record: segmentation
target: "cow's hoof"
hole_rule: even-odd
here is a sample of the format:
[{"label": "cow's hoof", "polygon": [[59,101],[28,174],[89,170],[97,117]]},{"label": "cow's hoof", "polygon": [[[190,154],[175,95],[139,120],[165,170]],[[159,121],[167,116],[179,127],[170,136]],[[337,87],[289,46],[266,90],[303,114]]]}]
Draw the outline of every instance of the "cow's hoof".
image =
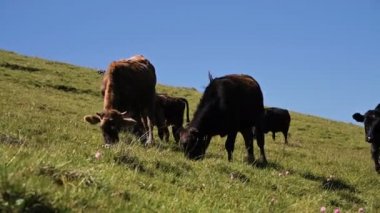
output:
[{"label": "cow's hoof", "polygon": [[380,164],[379,166],[375,166],[375,169],[378,174],[380,174]]},{"label": "cow's hoof", "polygon": [[155,143],[153,142],[146,142],[145,145],[146,148],[150,148],[155,146]]}]

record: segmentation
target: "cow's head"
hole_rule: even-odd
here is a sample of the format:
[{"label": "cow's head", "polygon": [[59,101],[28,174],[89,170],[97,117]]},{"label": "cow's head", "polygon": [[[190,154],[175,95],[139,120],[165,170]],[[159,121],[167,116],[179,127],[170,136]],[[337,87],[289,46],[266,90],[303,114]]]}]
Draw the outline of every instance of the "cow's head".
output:
[{"label": "cow's head", "polygon": [[193,127],[189,127],[180,131],[180,144],[184,151],[185,156],[190,159],[197,160],[201,159],[204,157],[206,149],[205,137],[201,135],[197,129]]},{"label": "cow's head", "polygon": [[380,111],[376,110],[369,110],[363,115],[359,113],[357,113],[353,114],[353,119],[354,119],[358,122],[362,122],[364,123],[365,133],[365,137],[367,142],[372,143],[378,141],[380,141]]},{"label": "cow's head", "polygon": [[88,115],[84,117],[84,120],[91,124],[96,124],[100,123],[100,127],[104,138],[104,142],[107,144],[111,144],[115,143],[119,141],[119,132],[127,127],[135,125],[137,122],[129,116],[127,112],[120,113],[119,111],[115,110],[108,110],[102,113],[96,113],[96,115]]}]

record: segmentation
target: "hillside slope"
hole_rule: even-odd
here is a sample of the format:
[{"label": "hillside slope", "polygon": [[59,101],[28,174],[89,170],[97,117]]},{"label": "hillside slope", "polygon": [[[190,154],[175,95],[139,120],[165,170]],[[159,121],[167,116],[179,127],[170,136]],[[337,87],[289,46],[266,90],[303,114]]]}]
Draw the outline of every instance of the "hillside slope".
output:
[{"label": "hillside slope", "polygon": [[[195,162],[185,159],[172,140],[169,144],[162,142],[156,147],[146,149],[130,135],[123,135],[123,142],[108,149],[102,147],[102,138],[99,128],[83,122],[83,116],[102,110],[102,99],[100,93],[101,76],[93,70],[68,64],[23,56],[7,51],[0,51],[0,212],[32,209],[58,211],[115,211],[204,212],[318,212],[321,206],[326,206],[329,212],[338,207],[345,212],[355,212],[363,206],[368,212],[380,211],[379,195],[380,176],[375,173],[370,156],[369,145],[364,142],[363,129],[355,125],[336,122],[292,112],[290,145],[284,145],[282,135],[275,142],[270,137],[266,136],[266,152],[269,163],[268,167],[250,166],[244,163],[245,151],[241,135],[237,139],[233,162],[229,164],[224,147],[224,139],[214,137],[203,161]],[[189,101],[192,114],[201,96],[200,92],[190,89],[158,85],[158,91],[178,96],[186,97]],[[255,153],[258,158],[258,148],[255,144]],[[100,159],[95,158],[96,152],[100,153]],[[157,70],[158,80],[161,70]]]}]

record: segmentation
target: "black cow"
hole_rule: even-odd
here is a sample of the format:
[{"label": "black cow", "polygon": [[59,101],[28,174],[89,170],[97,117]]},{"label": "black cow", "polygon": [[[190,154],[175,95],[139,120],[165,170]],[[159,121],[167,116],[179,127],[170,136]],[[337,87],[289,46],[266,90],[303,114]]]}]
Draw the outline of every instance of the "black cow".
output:
[{"label": "black cow", "polygon": [[228,160],[232,162],[232,154],[234,150],[235,139],[238,132],[243,135],[247,152],[247,158],[250,163],[254,162],[253,141],[253,136],[252,127],[256,126],[257,143],[260,149],[262,162],[267,163],[264,148],[264,134],[262,130],[262,122],[264,115],[263,95],[259,85],[251,76],[234,74],[214,79],[209,74],[210,82],[206,88],[192,120],[186,128],[180,133],[180,141],[184,150],[185,156],[191,159],[203,159],[210,140],[212,136],[219,135],[223,137],[227,135],[227,139],[225,145],[228,155]]},{"label": "black cow", "polygon": [[100,69],[96,71],[98,72],[97,73],[100,75],[103,75],[107,72],[104,70]]},{"label": "black cow", "polygon": [[371,150],[372,158],[374,162],[375,166],[375,170],[379,173],[380,173],[380,155],[379,157],[380,149],[380,104],[373,110],[369,110],[363,115],[359,113],[357,113],[353,114],[353,119],[354,119],[358,122],[362,122],[364,123],[365,133],[365,140],[369,143],[371,143]]},{"label": "black cow", "polygon": [[186,108],[186,121],[189,122],[189,108],[188,101],[184,98],[178,97],[174,97],[164,94],[156,94],[156,110],[155,115],[156,125],[158,128],[158,135],[161,140],[165,139],[167,143],[169,139],[169,132],[168,127],[172,125],[172,133],[175,140],[178,144],[180,130],[184,129],[183,128],[183,124],[184,118],[183,120],[185,110]]},{"label": "black cow", "polygon": [[288,142],[288,132],[290,124],[291,118],[289,113],[288,110],[279,108],[271,107],[265,109],[265,116],[264,120],[263,129],[264,133],[272,132],[272,137],[274,141],[275,139],[275,133],[278,132],[282,132],[284,136],[286,145]]}]

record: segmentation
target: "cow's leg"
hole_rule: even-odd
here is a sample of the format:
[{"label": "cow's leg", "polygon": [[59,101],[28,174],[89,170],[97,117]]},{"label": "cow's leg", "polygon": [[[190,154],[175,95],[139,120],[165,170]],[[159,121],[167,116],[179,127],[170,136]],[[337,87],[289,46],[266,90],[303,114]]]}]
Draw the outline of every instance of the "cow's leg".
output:
[{"label": "cow's leg", "polygon": [[161,141],[162,139],[163,141],[164,136],[164,132],[163,127],[159,127],[157,128],[158,130],[158,135]]},{"label": "cow's leg", "polygon": [[167,127],[166,120],[164,114],[164,113],[161,107],[156,107],[155,117],[155,121],[154,123],[156,124],[158,131],[158,135],[161,141],[165,140],[164,139],[165,133],[165,131]]},{"label": "cow's leg", "polygon": [[147,142],[146,141],[147,136],[146,133],[146,120],[145,122],[144,117],[139,116],[140,123],[139,121],[133,130],[133,132],[138,138],[139,136],[139,140],[143,143]]},{"label": "cow's leg", "polygon": [[147,130],[147,125],[146,116],[141,116],[140,121],[141,119],[142,126],[145,131]]},{"label": "cow's leg", "polygon": [[225,144],[225,148],[226,148],[228,155],[228,161],[232,162],[232,156],[234,149],[234,145],[237,133],[238,132],[234,132],[229,134],[228,134]]},{"label": "cow's leg", "polygon": [[142,141],[146,142],[148,134],[147,136],[147,132],[148,130],[147,125],[147,121],[145,116],[143,115],[141,115],[140,121],[141,119],[141,124],[143,135],[142,133],[141,140],[144,140]]},{"label": "cow's leg", "polygon": [[148,146],[152,145],[154,144],[153,131],[153,123],[155,122],[154,117],[153,111],[149,110],[148,112],[146,111],[145,110],[142,114],[141,112],[141,119],[145,129],[146,133],[144,133],[148,136],[146,136],[146,140],[145,145]]},{"label": "cow's leg", "polygon": [[180,133],[181,129],[184,129],[182,128],[184,127],[180,126],[173,125],[172,128],[172,133],[176,143],[178,143],[180,139]]},{"label": "cow's leg", "polygon": [[375,169],[379,174],[380,172],[380,164],[379,160],[380,161],[379,157],[380,151],[380,146],[376,144],[372,143],[371,146],[371,152],[372,158],[375,164]]},{"label": "cow's leg", "polygon": [[169,137],[170,135],[169,130],[167,126],[166,125],[163,129],[164,134],[164,138],[166,142],[169,142]]},{"label": "cow's leg", "polygon": [[142,120],[138,117],[134,118],[136,121],[141,121],[136,123],[138,124],[136,124],[136,125],[132,127],[131,132],[136,136],[139,138],[143,137],[144,132],[144,128],[142,122]]},{"label": "cow's leg", "polygon": [[245,145],[247,153],[247,162],[250,163],[254,163],[255,159],[254,154],[253,139],[254,141],[254,134],[251,128],[248,129],[243,131],[242,130],[242,134],[245,142]]},{"label": "cow's leg", "polygon": [[285,144],[288,144],[288,131],[283,131],[283,133],[285,140]]},{"label": "cow's leg", "polygon": [[155,116],[155,108],[154,99],[153,101],[149,106],[144,112],[144,117],[146,118],[147,122],[148,134],[148,138],[146,144],[147,145],[153,145],[155,141],[154,142],[153,131],[153,124],[156,123]]},{"label": "cow's leg", "polygon": [[289,127],[289,123],[283,132],[285,139],[285,144],[288,144],[288,139]]},{"label": "cow's leg", "polygon": [[148,136],[147,138],[146,145],[152,145],[154,144],[153,131],[153,123],[151,119],[151,117],[147,116],[146,117],[147,125],[146,123],[148,130]]},{"label": "cow's leg", "polygon": [[169,131],[167,126],[162,126],[158,128],[158,135],[161,141],[165,140],[165,142],[168,142],[169,140]]},{"label": "cow's leg", "polygon": [[260,149],[261,159],[263,163],[267,163],[267,159],[266,159],[264,146],[265,144],[265,139],[263,131],[259,128],[256,128],[256,133],[257,145],[258,145]]}]

